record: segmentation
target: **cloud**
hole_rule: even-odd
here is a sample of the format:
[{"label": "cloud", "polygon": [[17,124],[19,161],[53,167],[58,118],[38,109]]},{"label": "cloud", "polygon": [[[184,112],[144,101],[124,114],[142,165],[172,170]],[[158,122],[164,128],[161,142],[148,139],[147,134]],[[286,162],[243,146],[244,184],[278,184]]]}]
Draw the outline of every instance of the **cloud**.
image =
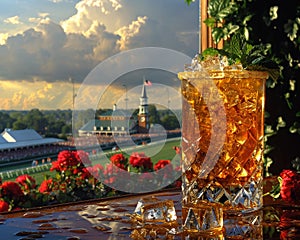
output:
[{"label": "cloud", "polygon": [[[58,81],[64,81],[71,76],[77,82],[83,81],[85,77],[97,64],[120,51],[139,47],[152,46],[169,48],[184,52],[191,51],[193,56],[197,50],[192,46],[197,46],[197,36],[191,34],[189,23],[184,24],[188,19],[193,20],[184,3],[175,3],[171,0],[154,0],[155,4],[149,0],[142,1],[134,0],[127,2],[119,0],[82,0],[75,5],[76,12],[66,20],[59,23],[52,21],[49,12],[40,11],[38,17],[29,19],[35,26],[13,36],[2,34],[0,38],[0,56],[7,56],[5,60],[0,62],[0,74],[2,79],[20,80],[27,79],[31,81],[39,79],[51,82]],[[179,20],[178,15],[183,16]],[[14,17],[16,22],[18,17]]]},{"label": "cloud", "polygon": [[51,82],[56,81],[63,81],[67,79],[71,76],[77,81],[82,81],[89,71],[97,64],[104,59],[119,51],[118,43],[119,36],[106,31],[105,26],[101,25],[94,26],[91,30],[88,37],[81,34],[66,34],[60,25],[49,20],[50,21],[42,21],[34,28],[29,29],[20,34],[6,38],[6,44],[0,46],[0,53],[9,56],[5,61],[0,61],[0,70],[3,78],[7,79],[24,80],[22,79],[34,80],[39,79]]},{"label": "cloud", "polygon": [[75,7],[77,12],[67,20],[61,22],[61,26],[63,27],[66,33],[79,33],[84,35],[88,35],[91,30],[89,29],[94,27],[92,26],[102,25],[105,20],[105,17],[111,13],[119,10],[122,6],[119,0],[84,0],[77,3]]},{"label": "cloud", "polygon": [[0,45],[4,45],[5,44],[7,39],[9,36],[9,34],[7,33],[0,33]]},{"label": "cloud", "polygon": [[[22,81],[18,85],[10,81],[1,81],[0,85],[0,89],[3,93],[0,97],[0,109],[6,110],[13,109],[22,110],[26,110],[35,108],[46,109],[72,109],[72,87],[70,82],[61,82],[53,84],[43,81],[34,82]],[[79,86],[75,84],[75,89],[79,89]]]},{"label": "cloud", "polygon": [[4,23],[11,24],[15,25],[22,24],[20,21],[20,20],[19,16],[12,16],[14,17],[7,18],[3,21],[6,22]]},{"label": "cloud", "polygon": [[37,24],[50,22],[50,18],[49,15],[51,14],[47,13],[39,13],[38,16],[40,17],[32,17],[28,18],[28,21],[32,23],[37,23]]},{"label": "cloud", "polygon": [[147,16],[142,16],[144,17],[139,16],[136,21],[132,21],[132,23],[117,30],[115,33],[121,37],[119,41],[118,42],[119,45],[121,50],[125,50],[129,47],[126,46],[129,45],[130,41],[131,38],[135,36],[139,33],[142,26],[145,25],[147,18]]},{"label": "cloud", "polygon": [[[141,47],[153,46],[170,48],[193,56],[197,50],[198,37],[196,35],[198,24],[197,11],[187,7],[184,2],[174,2],[174,0],[147,0],[143,1],[137,0],[126,1],[116,0],[82,0],[75,5],[75,13],[65,20],[58,23],[52,20],[53,11],[40,11],[37,17],[28,19],[32,27],[12,36],[5,33],[0,34],[0,56],[6,56],[5,61],[0,61],[0,78],[20,81],[25,79],[30,81],[64,82],[71,76],[76,82],[82,82],[89,72],[102,61],[124,50]],[[14,16],[10,21],[18,22],[18,17]]]}]

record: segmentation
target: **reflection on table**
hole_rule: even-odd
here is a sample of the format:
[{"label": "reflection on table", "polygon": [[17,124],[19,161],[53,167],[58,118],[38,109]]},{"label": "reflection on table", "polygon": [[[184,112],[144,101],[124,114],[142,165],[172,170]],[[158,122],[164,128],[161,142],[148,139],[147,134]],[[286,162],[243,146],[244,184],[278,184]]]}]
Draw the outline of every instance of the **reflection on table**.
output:
[{"label": "reflection on table", "polygon": [[216,236],[187,237],[182,234],[179,226],[176,230],[172,229],[162,228],[140,227],[133,224],[131,220],[131,215],[134,211],[137,203],[141,198],[154,196],[161,200],[173,200],[176,212],[178,224],[181,225],[181,193],[179,189],[158,192],[140,195],[129,195],[113,198],[95,200],[69,204],[32,209],[29,211],[23,211],[4,213],[0,216],[0,230],[1,234],[0,239],[8,239],[12,240],[16,239],[49,239],[53,240],[62,239],[72,240],[81,239],[87,240],[102,239],[199,239],[273,239],[300,239],[300,207],[287,205],[280,201],[275,201],[270,198],[265,198],[263,209],[250,215],[245,218],[231,217],[224,217],[224,231]]}]

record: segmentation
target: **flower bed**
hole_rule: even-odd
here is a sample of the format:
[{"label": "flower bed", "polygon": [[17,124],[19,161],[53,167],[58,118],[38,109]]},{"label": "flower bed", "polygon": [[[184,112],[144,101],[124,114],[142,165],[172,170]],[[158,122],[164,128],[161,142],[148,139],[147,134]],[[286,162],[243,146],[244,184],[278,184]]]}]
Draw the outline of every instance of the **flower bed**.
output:
[{"label": "flower bed", "polygon": [[[54,204],[106,197],[125,193],[107,186],[117,181],[124,181],[124,173],[134,172],[135,173],[142,173],[141,178],[151,178],[150,173],[165,169],[163,178],[169,178],[173,171],[181,171],[173,166],[170,160],[160,160],[155,164],[143,153],[132,153],[128,160],[121,152],[110,157],[110,163],[105,166],[98,164],[92,165],[88,153],[81,151],[61,151],[58,155],[57,161],[52,162],[52,166],[50,170],[56,172],[54,177],[45,176],[44,180],[40,185],[36,184],[36,180],[31,176],[27,174],[19,176],[13,181],[6,181],[2,183],[0,178],[0,212],[10,211]],[[176,180],[167,187],[180,187],[182,181]],[[99,180],[104,178],[104,182]]]}]

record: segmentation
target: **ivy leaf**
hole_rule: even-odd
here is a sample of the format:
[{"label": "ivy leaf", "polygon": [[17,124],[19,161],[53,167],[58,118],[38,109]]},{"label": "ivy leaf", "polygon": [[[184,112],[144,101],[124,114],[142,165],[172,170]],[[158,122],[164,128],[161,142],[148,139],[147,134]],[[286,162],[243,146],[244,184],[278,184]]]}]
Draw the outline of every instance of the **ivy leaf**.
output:
[{"label": "ivy leaf", "polygon": [[230,0],[217,0],[210,3],[208,7],[208,12],[210,16],[216,18],[216,19],[221,21],[223,19],[234,12],[237,11],[238,8],[236,3]]},{"label": "ivy leaf", "polygon": [[274,186],[272,186],[272,188],[270,192],[269,193],[270,196],[274,198],[279,198],[280,196],[280,190],[282,185],[282,181],[281,177],[278,177],[278,181],[279,183]]},{"label": "ivy leaf", "polygon": [[217,28],[213,28],[212,31],[212,36],[215,42],[218,43],[224,36],[224,32],[222,28],[221,28],[215,27]]},{"label": "ivy leaf", "polygon": [[214,27],[216,23],[216,19],[212,17],[210,17],[206,19],[203,21],[208,27]]},{"label": "ivy leaf", "polygon": [[224,36],[224,40],[228,39],[230,36],[231,35],[236,32],[239,28],[239,26],[237,25],[233,25],[232,23],[228,23],[230,24],[224,25],[224,32],[225,32]]}]

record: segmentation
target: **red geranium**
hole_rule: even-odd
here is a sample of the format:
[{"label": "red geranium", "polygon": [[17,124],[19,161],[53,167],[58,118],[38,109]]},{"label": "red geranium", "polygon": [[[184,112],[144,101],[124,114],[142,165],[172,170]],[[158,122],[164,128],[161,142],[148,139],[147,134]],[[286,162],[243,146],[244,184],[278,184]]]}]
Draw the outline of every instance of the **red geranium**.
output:
[{"label": "red geranium", "polygon": [[0,188],[3,190],[1,192],[3,197],[8,197],[6,198],[12,199],[16,201],[20,200],[20,198],[24,196],[24,194],[19,184],[15,182],[11,181],[7,181],[3,183]]},{"label": "red geranium", "polygon": [[61,151],[58,155],[57,161],[52,162],[52,166],[50,170],[52,171],[55,170],[59,172],[65,171],[69,169],[71,170],[75,168],[76,167],[82,169],[80,168],[84,168],[84,165],[90,165],[91,163],[90,159],[89,161],[89,156],[86,152],[81,150],[79,151],[75,151],[63,150],[65,151]]},{"label": "red geranium", "polygon": [[0,200],[0,212],[5,212],[9,210],[9,204],[6,202],[2,200]]},{"label": "red geranium", "polygon": [[280,192],[281,198],[285,201],[292,203],[299,203],[300,201],[300,176],[297,172],[290,170],[283,170],[280,175],[280,176],[282,179],[281,187]]},{"label": "red geranium", "polygon": [[169,165],[170,167],[172,166],[168,164],[172,163],[171,162],[170,160],[159,160],[154,166],[154,170],[157,171],[160,169],[164,168],[165,166]]},{"label": "red geranium", "polygon": [[16,178],[16,182],[20,184],[24,191],[29,191],[30,189],[34,189],[36,187],[36,183],[35,179],[31,176],[27,174],[23,174],[25,175],[21,175]]},{"label": "red geranium", "polygon": [[44,193],[48,193],[52,191],[53,180],[50,178],[51,179],[47,179],[42,182],[39,188],[39,192]]},{"label": "red geranium", "polygon": [[129,173],[126,171],[117,167],[112,163],[106,165],[106,169],[104,171],[104,183],[107,184],[118,183],[123,184],[121,183],[126,183],[126,179],[128,179]]},{"label": "red geranium", "polygon": [[84,165],[84,166],[88,166],[91,165],[91,162],[89,158],[89,154],[86,152],[82,150],[78,150],[80,151],[74,151],[73,153],[75,156],[78,162]]},{"label": "red geranium", "polygon": [[83,168],[81,171],[80,175],[81,179],[87,179],[91,177],[92,176],[90,172],[89,172],[87,168]]},{"label": "red geranium", "polygon": [[77,166],[79,163],[78,159],[74,153],[74,152],[66,150],[62,151],[58,154],[58,156],[57,161],[52,162],[52,168],[49,170],[53,171],[51,170],[61,171],[65,171],[69,168],[73,166]]},{"label": "red geranium", "polygon": [[125,156],[121,153],[117,154],[114,154],[113,157],[112,155],[110,159],[113,164],[118,167],[122,169],[126,170],[127,158],[126,160]]},{"label": "red geranium", "polygon": [[149,156],[148,158],[144,153],[132,153],[132,154],[129,159],[129,162],[131,166],[138,168],[142,168],[149,171],[153,169],[153,164]]},{"label": "red geranium", "polygon": [[94,178],[99,179],[100,177],[100,173],[102,173],[102,175],[104,171],[104,167],[100,164],[97,164],[91,167],[88,167],[86,168]]},{"label": "red geranium", "polygon": [[159,171],[160,169],[160,173],[158,174],[162,174],[162,176],[164,179],[172,177],[173,173],[173,167],[170,160],[160,160],[155,164],[154,169],[155,171]]}]

